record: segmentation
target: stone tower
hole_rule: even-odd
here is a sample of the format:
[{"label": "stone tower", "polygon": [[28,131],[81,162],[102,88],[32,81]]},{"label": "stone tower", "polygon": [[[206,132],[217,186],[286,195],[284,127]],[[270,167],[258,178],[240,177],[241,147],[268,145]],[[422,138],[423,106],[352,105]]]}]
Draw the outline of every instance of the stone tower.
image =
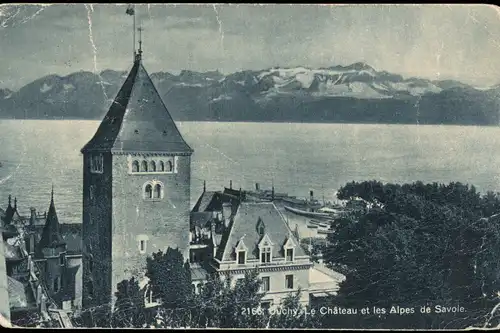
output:
[{"label": "stone tower", "polygon": [[193,151],[184,140],[144,67],[143,68],[140,49],[135,58],[133,67],[94,136],[82,149],[83,161],[83,307],[114,303],[114,293],[120,281],[143,273],[148,255],[168,247],[179,248],[186,258],[189,244],[190,178],[191,156]]}]

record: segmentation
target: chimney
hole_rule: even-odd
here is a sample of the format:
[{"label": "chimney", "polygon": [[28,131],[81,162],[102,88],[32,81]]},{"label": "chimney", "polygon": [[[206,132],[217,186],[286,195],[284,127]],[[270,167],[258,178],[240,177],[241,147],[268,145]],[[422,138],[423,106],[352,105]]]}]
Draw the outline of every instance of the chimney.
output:
[{"label": "chimney", "polygon": [[204,179],[203,186],[203,193],[207,192],[206,191],[206,182]]},{"label": "chimney", "polygon": [[230,180],[230,189],[232,189],[232,180]]},{"label": "chimney", "polygon": [[30,219],[30,225],[34,225],[36,220],[36,209],[33,207],[31,207],[30,210],[31,214]]},{"label": "chimney", "polygon": [[225,227],[228,227],[231,214],[232,210],[232,207],[230,203],[223,203],[222,208],[224,224],[225,224]]},{"label": "chimney", "polygon": [[313,201],[314,199],[314,195],[312,189],[310,192],[310,200]]},{"label": "chimney", "polygon": [[256,191],[259,191],[260,190],[259,185],[259,183],[256,183],[255,186]]},{"label": "chimney", "polygon": [[274,185],[273,184],[272,189],[271,198],[273,202],[275,198],[275,192]]}]

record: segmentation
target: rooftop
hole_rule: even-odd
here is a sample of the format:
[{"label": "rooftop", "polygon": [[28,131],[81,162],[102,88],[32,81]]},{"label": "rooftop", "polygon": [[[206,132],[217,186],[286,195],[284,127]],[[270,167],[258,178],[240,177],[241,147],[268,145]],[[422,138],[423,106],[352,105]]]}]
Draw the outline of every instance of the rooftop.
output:
[{"label": "rooftop", "polygon": [[193,151],[184,140],[149,76],[138,57],[130,72],[94,136],[82,149],[82,152],[95,151],[129,152],[146,151],[153,152],[184,153],[191,154]]},{"label": "rooftop", "polygon": [[[258,259],[258,244],[266,234],[273,244],[273,257],[284,257],[282,246],[291,238],[297,246],[295,249],[295,256],[305,256],[303,249],[299,246],[299,242],[286,222],[281,214],[272,202],[241,202],[230,226],[228,230],[223,234],[220,249],[216,256],[220,260],[228,261],[235,260],[235,254],[234,250],[241,238],[248,249],[247,259]],[[264,225],[264,233],[260,234],[257,227],[259,223]]]}]

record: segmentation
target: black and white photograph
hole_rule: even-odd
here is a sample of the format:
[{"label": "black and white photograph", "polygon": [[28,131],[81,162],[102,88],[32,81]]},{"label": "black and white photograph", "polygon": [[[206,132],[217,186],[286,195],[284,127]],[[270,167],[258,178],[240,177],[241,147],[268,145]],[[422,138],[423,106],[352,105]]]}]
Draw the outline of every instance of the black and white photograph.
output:
[{"label": "black and white photograph", "polygon": [[439,330],[493,329],[500,328],[500,7],[484,4],[151,4],[143,3],[57,4],[0,4],[0,223],[4,243],[0,248],[0,325],[13,328],[161,328],[194,329],[231,328],[260,329],[376,329]]}]

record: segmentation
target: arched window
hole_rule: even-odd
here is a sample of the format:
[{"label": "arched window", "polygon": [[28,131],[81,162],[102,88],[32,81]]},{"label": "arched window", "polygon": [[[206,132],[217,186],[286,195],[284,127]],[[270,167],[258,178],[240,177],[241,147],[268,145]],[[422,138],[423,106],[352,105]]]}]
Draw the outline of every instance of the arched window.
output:
[{"label": "arched window", "polygon": [[170,161],[167,161],[167,170],[165,171],[169,172],[172,172],[173,168],[173,166],[172,161],[168,160]]},{"label": "arched window", "polygon": [[139,162],[137,161],[133,161],[132,166],[132,172],[139,172]]},{"label": "arched window", "polygon": [[148,170],[148,165],[147,161],[142,161],[141,166],[141,172],[147,172]]},{"label": "arched window", "polygon": [[156,172],[156,165],[155,161],[151,161],[150,164],[150,171],[152,172]]},{"label": "arched window", "polygon": [[160,184],[156,184],[155,186],[155,190],[154,192],[155,198],[161,198],[161,193],[162,189]]},{"label": "arched window", "polygon": [[90,256],[88,262],[89,271],[92,275],[93,273],[93,260]]},{"label": "arched window", "polygon": [[202,290],[202,283],[199,283],[197,286],[197,294],[201,294]]},{"label": "arched window", "polygon": [[145,188],[145,192],[144,195],[146,199],[148,199],[152,198],[153,190],[153,189],[151,184],[147,184]]},{"label": "arched window", "polygon": [[160,161],[159,167],[159,171],[161,172],[165,171],[165,165],[163,161]]}]

